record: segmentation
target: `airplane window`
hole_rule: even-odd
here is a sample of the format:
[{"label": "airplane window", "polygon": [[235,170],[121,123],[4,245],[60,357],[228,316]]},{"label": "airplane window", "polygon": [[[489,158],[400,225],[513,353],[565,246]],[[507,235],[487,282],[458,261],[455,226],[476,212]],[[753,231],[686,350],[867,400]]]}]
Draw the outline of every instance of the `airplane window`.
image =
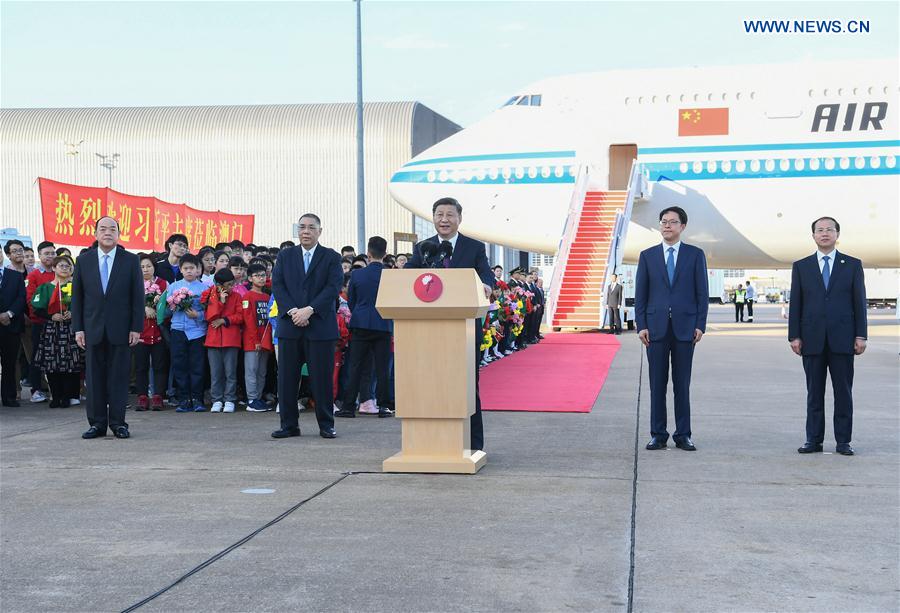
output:
[{"label": "airplane window", "polygon": [[543,95],[531,95],[530,101],[530,105],[533,106],[541,106],[542,96]]},{"label": "airplane window", "polygon": [[865,161],[863,157],[857,157],[854,162],[855,167],[858,169],[862,169],[865,165]]},{"label": "airplane window", "polygon": [[870,167],[874,169],[875,169],[879,168],[881,164],[880,159],[881,158],[877,156],[873,156],[870,160]]},{"label": "airplane window", "polygon": [[799,158],[795,160],[794,164],[795,170],[800,171],[804,170],[805,164],[805,163],[804,159],[800,158]]},{"label": "airplane window", "polygon": [[521,98],[517,103],[517,105],[528,105],[529,103],[529,96],[526,95],[521,97]]}]

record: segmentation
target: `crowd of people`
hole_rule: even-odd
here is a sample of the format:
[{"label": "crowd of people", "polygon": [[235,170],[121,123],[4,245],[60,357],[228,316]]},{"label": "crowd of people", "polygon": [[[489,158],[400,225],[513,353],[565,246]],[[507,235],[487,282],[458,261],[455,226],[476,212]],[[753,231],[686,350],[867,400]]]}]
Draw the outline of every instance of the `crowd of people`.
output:
[{"label": "crowd of people", "polygon": [[[130,390],[136,398],[131,405],[135,411],[159,411],[172,406],[178,412],[233,412],[243,405],[250,412],[278,411],[277,306],[272,287],[273,270],[279,251],[297,246],[290,240],[273,247],[231,241],[191,251],[185,234],[173,234],[166,239],[164,252],[138,254],[143,286],[143,329],[131,352]],[[50,409],[79,405],[85,398],[85,354],[72,328],[72,288],[75,259],[69,250],[44,240],[34,251],[15,238],[4,245],[5,269],[21,273],[25,287],[21,321],[4,355],[3,376],[5,386],[13,378],[6,373],[17,372],[13,390],[4,390],[3,405],[18,406],[22,388],[32,403],[49,402]],[[353,417],[357,412],[390,418],[394,407],[391,327],[361,314],[353,325],[354,311],[374,310],[374,303],[357,305],[350,283],[355,274],[364,283],[360,270],[375,264],[381,269],[404,268],[413,257],[412,253],[388,254],[384,238],[372,237],[366,254],[358,254],[351,245],[340,249],[343,283],[334,308],[339,335],[333,355],[331,411],[340,417]],[[512,269],[505,280],[502,266],[493,266],[496,284],[491,293],[489,310],[481,329],[480,368],[539,342],[545,296],[538,270]],[[309,368],[301,371],[299,409],[316,408]]]}]

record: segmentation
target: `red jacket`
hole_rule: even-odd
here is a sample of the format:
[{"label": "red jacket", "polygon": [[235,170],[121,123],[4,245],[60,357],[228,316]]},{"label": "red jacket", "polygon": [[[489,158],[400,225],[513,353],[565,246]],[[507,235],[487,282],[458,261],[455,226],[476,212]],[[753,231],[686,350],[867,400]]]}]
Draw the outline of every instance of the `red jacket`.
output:
[{"label": "red jacket", "polygon": [[[145,317],[143,330],[141,334],[141,341],[146,345],[152,345],[160,343],[162,339],[161,331],[157,322],[154,308],[154,316],[150,318]],[[166,280],[156,276],[151,282],[157,285],[161,292],[165,292],[167,287]]]},{"label": "red jacket", "polygon": [[242,298],[243,322],[243,351],[255,351],[257,344],[263,345],[263,341],[266,336],[271,336],[271,327],[269,323],[269,295],[251,289]]},{"label": "red jacket", "polygon": [[51,282],[55,280],[55,274],[52,270],[45,272],[36,267],[28,275],[26,279],[26,303],[28,306],[29,319],[34,323],[42,324],[47,322],[47,320],[36,315],[31,306],[32,300],[36,291],[41,285]]},{"label": "red jacket", "polygon": [[[201,303],[206,304],[206,320],[208,324],[204,345],[213,348],[226,348],[231,347],[240,348],[242,344],[242,334],[243,314],[241,306],[241,298],[236,292],[230,292],[224,303],[221,302],[217,287],[213,285],[201,294]],[[212,322],[220,318],[225,319],[225,324],[217,328],[212,327]]]}]

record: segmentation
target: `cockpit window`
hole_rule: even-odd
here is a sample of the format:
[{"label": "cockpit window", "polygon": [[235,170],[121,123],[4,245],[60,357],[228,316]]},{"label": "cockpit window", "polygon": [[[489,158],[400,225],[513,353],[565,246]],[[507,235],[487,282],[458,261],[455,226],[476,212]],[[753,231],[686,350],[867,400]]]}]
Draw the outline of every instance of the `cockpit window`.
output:
[{"label": "cockpit window", "polygon": [[542,99],[542,95],[517,95],[509,99],[503,106],[517,105],[522,106],[541,106]]}]

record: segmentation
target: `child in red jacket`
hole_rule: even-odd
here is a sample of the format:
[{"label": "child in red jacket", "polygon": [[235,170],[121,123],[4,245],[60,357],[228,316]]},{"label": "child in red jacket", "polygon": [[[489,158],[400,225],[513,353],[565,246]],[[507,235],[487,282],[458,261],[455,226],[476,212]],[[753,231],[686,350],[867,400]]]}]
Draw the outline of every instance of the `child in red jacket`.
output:
[{"label": "child in red jacket", "polygon": [[[269,305],[270,295],[264,292],[267,280],[266,268],[260,264],[251,264],[247,269],[250,288],[242,298],[243,322],[243,339],[245,386],[248,400],[247,411],[254,412],[263,412],[273,410],[262,398],[265,382],[270,351],[264,348],[264,342],[267,336],[271,337],[271,327],[269,323]],[[267,346],[272,346],[269,339]]]},{"label": "child in red jacket", "polygon": [[242,336],[243,314],[240,296],[232,290],[236,281],[232,271],[226,268],[215,272],[213,285],[201,294],[201,303],[205,305],[206,318],[208,326],[205,342],[210,367],[211,383],[212,412],[234,412],[236,399],[238,353],[242,345]]}]

